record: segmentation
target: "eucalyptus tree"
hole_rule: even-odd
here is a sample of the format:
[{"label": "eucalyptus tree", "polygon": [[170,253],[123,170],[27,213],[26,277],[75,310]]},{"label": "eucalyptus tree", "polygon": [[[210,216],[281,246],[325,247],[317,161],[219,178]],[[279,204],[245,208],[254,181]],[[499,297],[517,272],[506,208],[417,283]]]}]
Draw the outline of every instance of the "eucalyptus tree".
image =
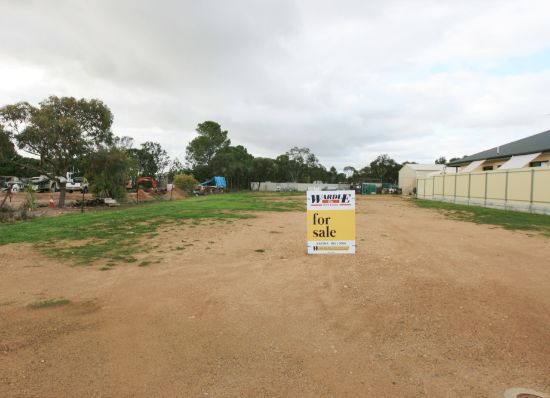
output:
[{"label": "eucalyptus tree", "polygon": [[59,176],[64,176],[70,167],[80,163],[85,156],[111,144],[113,139],[111,128],[113,121],[113,115],[108,107],[102,101],[95,99],[88,100],[69,97],[61,97],[51,96],[35,106],[25,102],[21,102],[0,108],[0,122],[11,138],[15,140],[19,149],[39,158],[40,162],[36,170],[56,181],[60,187],[59,207],[64,207],[66,186],[66,180]]}]

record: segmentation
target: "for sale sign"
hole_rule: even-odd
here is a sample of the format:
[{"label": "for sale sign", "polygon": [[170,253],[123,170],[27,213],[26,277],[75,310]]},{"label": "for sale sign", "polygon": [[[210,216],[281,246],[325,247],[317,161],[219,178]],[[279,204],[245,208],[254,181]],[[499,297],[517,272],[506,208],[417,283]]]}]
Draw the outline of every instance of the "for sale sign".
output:
[{"label": "for sale sign", "polygon": [[351,254],[355,253],[356,242],[355,241],[355,191],[307,191],[307,228],[308,254]]}]

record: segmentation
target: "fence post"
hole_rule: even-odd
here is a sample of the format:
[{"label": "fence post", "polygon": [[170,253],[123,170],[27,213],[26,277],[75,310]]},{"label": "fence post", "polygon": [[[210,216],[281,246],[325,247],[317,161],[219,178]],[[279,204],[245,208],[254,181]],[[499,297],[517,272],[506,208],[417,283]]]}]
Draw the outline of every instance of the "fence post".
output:
[{"label": "fence post", "polygon": [[484,199],[484,205],[486,208],[487,204],[487,194],[488,176],[488,171],[486,171],[485,176]]},{"label": "fence post", "polygon": [[530,197],[530,213],[534,212],[533,211],[533,205],[534,187],[534,173],[535,171],[532,167],[531,172],[531,178]]},{"label": "fence post", "polygon": [[455,177],[454,192],[454,203],[456,203],[456,199],[457,195],[456,193],[457,185],[457,175],[455,172],[454,179]]},{"label": "fence post", "polygon": [[442,199],[444,202],[446,198],[445,195],[445,176],[447,175],[443,174],[442,191]]},{"label": "fence post", "polygon": [[509,172],[508,170],[506,171],[505,186],[504,204],[504,209],[507,210],[508,191],[508,184]]},{"label": "fence post", "polygon": [[468,179],[468,205],[470,205],[471,186],[471,173],[468,173],[469,178]]}]

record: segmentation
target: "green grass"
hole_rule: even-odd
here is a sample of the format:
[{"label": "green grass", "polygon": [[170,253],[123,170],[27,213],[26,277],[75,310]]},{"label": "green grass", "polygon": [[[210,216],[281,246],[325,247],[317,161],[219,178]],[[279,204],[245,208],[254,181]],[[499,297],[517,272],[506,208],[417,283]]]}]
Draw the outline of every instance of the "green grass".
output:
[{"label": "green grass", "polygon": [[144,203],[138,206],[112,210],[62,215],[55,217],[40,218],[11,224],[0,224],[0,245],[15,243],[31,243],[44,253],[56,258],[69,259],[79,264],[88,264],[100,259],[104,259],[116,262],[132,262],[136,261],[132,254],[149,249],[139,244],[143,238],[156,236],[159,227],[171,224],[183,225],[190,220],[195,225],[206,219],[216,222],[222,221],[229,222],[233,219],[240,219],[254,217],[249,212],[274,211],[292,211],[304,209],[303,193],[298,195],[294,193],[234,193],[192,198],[179,201],[156,202]]},{"label": "green grass", "polygon": [[70,303],[70,300],[64,299],[48,299],[46,300],[41,301],[31,304],[29,304],[29,307],[33,309],[38,309],[66,305]]},{"label": "green grass", "polygon": [[499,226],[505,229],[512,230],[532,231],[541,233],[550,237],[550,216],[544,215],[512,211],[508,211],[477,206],[469,206],[436,201],[415,199],[414,203],[421,208],[436,209],[453,219],[471,222],[478,224],[487,224]]}]

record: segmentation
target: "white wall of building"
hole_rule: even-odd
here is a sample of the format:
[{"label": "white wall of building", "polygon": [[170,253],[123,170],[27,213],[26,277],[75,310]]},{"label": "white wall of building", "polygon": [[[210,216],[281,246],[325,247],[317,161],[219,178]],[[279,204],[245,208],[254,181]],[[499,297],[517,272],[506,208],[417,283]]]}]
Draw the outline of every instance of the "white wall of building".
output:
[{"label": "white wall of building", "polygon": [[408,195],[413,193],[414,187],[416,189],[417,179],[425,177],[429,174],[435,172],[442,171],[445,167],[445,165],[440,165],[432,164],[428,165],[422,164],[406,164],[400,169],[399,174],[398,185],[404,195]]}]

